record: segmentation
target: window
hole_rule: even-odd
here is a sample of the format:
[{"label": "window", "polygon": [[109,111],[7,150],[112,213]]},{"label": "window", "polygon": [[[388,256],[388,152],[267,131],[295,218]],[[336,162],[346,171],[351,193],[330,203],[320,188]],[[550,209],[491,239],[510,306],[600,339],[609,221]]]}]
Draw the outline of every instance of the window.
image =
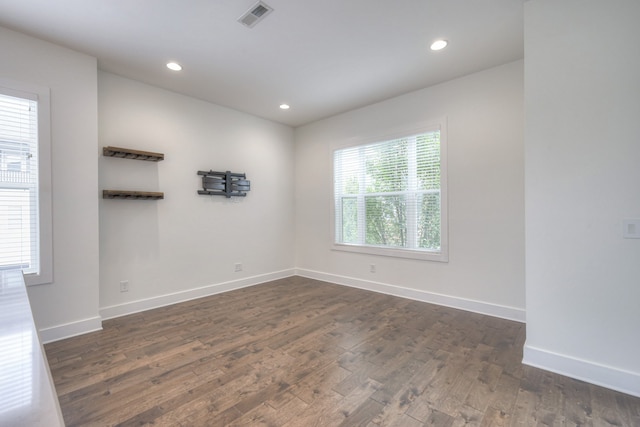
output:
[{"label": "window", "polygon": [[412,132],[407,132],[379,141],[334,150],[334,204],[333,209],[334,249],[393,256],[441,261],[447,261],[447,250],[445,133],[442,125],[434,125]]},{"label": "window", "polygon": [[51,282],[51,225],[50,166],[49,107],[49,90],[29,87],[11,82],[0,81],[0,269],[20,268],[24,271],[26,284],[35,284]]}]

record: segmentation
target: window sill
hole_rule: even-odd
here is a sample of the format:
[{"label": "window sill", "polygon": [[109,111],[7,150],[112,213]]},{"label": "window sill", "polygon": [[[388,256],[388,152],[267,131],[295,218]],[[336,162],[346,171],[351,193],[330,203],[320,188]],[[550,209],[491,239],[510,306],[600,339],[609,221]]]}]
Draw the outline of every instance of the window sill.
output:
[{"label": "window sill", "polygon": [[448,262],[448,254],[446,250],[438,251],[440,252],[403,249],[396,249],[372,246],[341,244],[333,244],[331,249],[337,251],[348,252],[381,256],[420,260],[427,261],[444,262]]},{"label": "window sill", "polygon": [[53,280],[51,273],[46,271],[42,271],[41,273],[23,273],[24,281],[27,286],[32,286],[50,284],[54,281]]}]

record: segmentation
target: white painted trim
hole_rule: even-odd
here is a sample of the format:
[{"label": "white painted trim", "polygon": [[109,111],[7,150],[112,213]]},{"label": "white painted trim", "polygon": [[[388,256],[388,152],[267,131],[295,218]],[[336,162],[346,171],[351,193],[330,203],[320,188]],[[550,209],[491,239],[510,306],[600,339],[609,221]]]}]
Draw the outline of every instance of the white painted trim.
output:
[{"label": "white painted trim", "polygon": [[631,372],[566,355],[556,353],[542,349],[530,346],[525,343],[523,359],[522,363],[531,366],[590,383],[634,396],[640,397],[640,373]]},{"label": "white painted trim", "polygon": [[329,282],[337,284],[371,291],[439,305],[487,315],[505,319],[525,323],[525,310],[514,307],[505,306],[479,301],[434,293],[382,283],[369,281],[350,277],[342,276],[303,269],[296,269],[296,274],[300,276]]},{"label": "white painted trim", "polygon": [[96,317],[89,318],[73,322],[42,329],[38,331],[42,343],[47,343],[77,336],[96,331],[102,330],[102,319],[96,316]]},{"label": "white painted trim", "polygon": [[103,320],[114,318],[174,304],[221,293],[252,286],[271,281],[293,276],[296,272],[292,269],[280,271],[241,279],[178,292],[112,306],[104,307],[100,308],[100,314]]}]

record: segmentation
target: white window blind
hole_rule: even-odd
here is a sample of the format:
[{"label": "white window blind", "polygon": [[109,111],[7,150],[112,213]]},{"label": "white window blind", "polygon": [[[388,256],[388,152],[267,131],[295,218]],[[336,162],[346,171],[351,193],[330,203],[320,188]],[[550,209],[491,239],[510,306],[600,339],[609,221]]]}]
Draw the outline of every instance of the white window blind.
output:
[{"label": "white window blind", "polygon": [[36,95],[22,94],[15,96],[0,92],[0,269],[21,268],[27,274],[36,274],[40,273],[38,169],[38,103]]},{"label": "white window blind", "polygon": [[372,252],[391,255],[407,252],[416,252],[439,255],[443,253],[443,240],[446,236],[443,219],[443,186],[441,133],[439,128],[389,140],[334,150],[334,244],[342,247],[390,249],[396,252]]}]

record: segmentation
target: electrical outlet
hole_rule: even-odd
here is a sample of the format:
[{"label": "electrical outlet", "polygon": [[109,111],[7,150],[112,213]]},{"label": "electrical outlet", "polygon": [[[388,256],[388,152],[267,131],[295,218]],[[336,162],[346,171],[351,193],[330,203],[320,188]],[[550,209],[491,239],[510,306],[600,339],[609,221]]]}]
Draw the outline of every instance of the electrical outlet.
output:
[{"label": "electrical outlet", "polygon": [[376,265],[374,264],[370,264],[370,271],[371,273],[375,273],[376,271]]},{"label": "electrical outlet", "polygon": [[120,281],[120,292],[128,292],[129,290],[129,281],[125,280],[126,281]]},{"label": "electrical outlet", "polygon": [[622,221],[624,226],[623,233],[623,237],[626,239],[640,239],[640,219],[627,219]]},{"label": "electrical outlet", "polygon": [[235,263],[235,272],[241,272],[243,269],[242,263]]}]

